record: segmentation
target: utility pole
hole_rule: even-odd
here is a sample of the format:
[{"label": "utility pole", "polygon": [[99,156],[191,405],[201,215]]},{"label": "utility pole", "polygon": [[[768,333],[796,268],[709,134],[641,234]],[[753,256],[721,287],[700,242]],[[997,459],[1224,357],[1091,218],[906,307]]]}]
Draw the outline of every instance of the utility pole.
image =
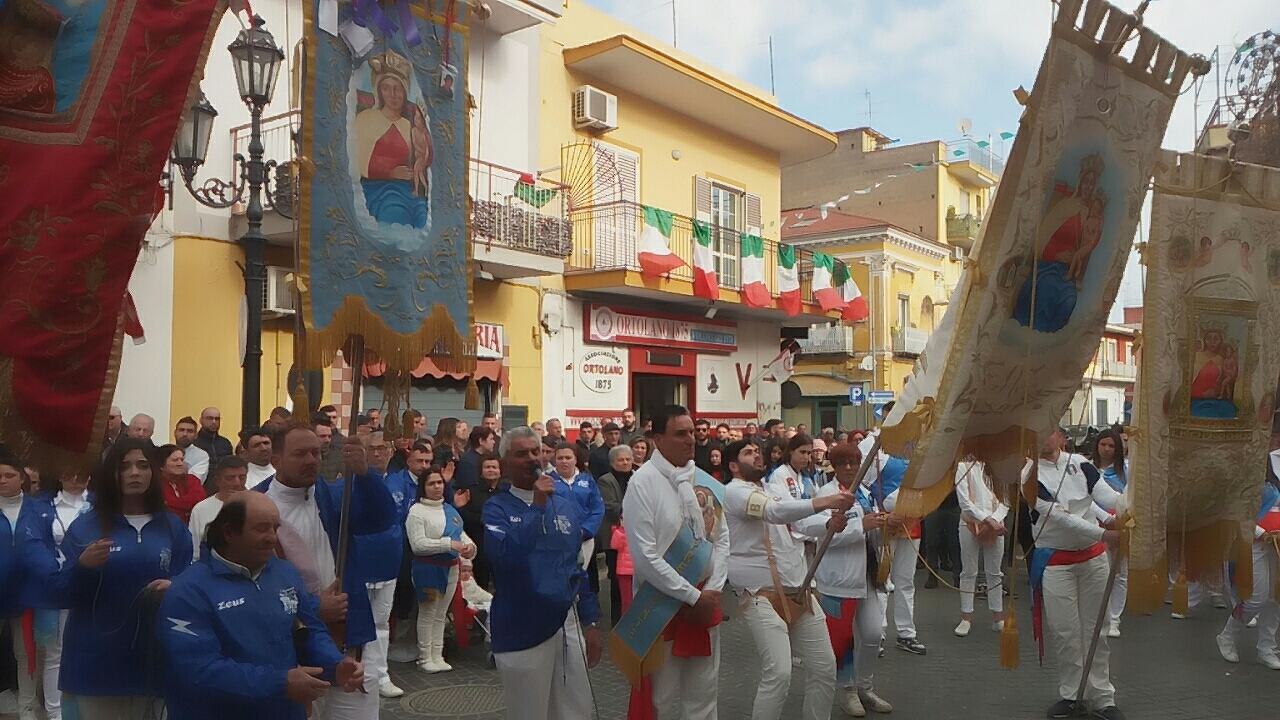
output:
[{"label": "utility pole", "polygon": [[770,35],[768,40],[769,52],[770,79],[771,83],[771,94],[776,97],[775,70],[774,69],[774,57],[772,35]]},{"label": "utility pole", "polygon": [[676,0],[671,0],[672,25],[673,37],[673,47],[678,47],[677,24],[676,14],[677,10],[676,4]]},{"label": "utility pole", "polygon": [[868,87],[865,92],[865,97],[867,105],[867,124],[869,127],[873,125],[872,118],[872,114],[871,93]]}]

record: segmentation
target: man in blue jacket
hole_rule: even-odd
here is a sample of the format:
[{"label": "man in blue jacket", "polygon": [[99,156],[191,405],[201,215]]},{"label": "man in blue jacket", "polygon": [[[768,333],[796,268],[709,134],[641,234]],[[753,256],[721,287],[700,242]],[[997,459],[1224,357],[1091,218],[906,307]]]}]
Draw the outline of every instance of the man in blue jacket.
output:
[{"label": "man in blue jacket", "polygon": [[501,446],[504,471],[511,485],[491,498],[484,506],[485,550],[493,565],[495,593],[491,613],[494,658],[502,681],[508,720],[589,720],[593,714],[593,700],[587,670],[598,663],[602,648],[597,600],[578,561],[581,545],[583,512],[576,501],[558,494],[554,479],[542,473],[539,437],[528,427],[518,427],[505,434]]},{"label": "man in blue jacket", "polygon": [[166,705],[171,720],[220,720],[224,718],[275,720],[304,720],[310,703],[323,697],[333,683],[348,693],[358,691],[364,679],[361,664],[339,652],[318,614],[318,598],[308,592],[298,571],[289,563],[274,556],[280,517],[274,503],[259,493],[243,493],[226,504],[208,527],[209,554],[175,579],[160,606],[157,630],[166,654]]},{"label": "man in blue jacket", "polygon": [[[417,499],[417,475],[427,468],[426,453],[424,449],[411,451],[406,468],[385,476],[386,485],[396,506],[395,518],[390,527],[378,534],[357,536],[354,540],[354,552],[357,565],[363,569],[367,577],[367,591],[376,628],[376,639],[365,647],[364,661],[370,685],[377,688],[381,697],[394,698],[402,696],[404,692],[389,679],[387,664],[387,657],[390,635],[389,622],[396,593],[397,579],[401,570],[405,544],[404,527],[409,511]],[[379,450],[387,445],[383,432],[374,432],[364,439],[375,469],[385,472],[391,457]]]},{"label": "man in blue jacket", "polygon": [[[375,625],[366,587],[369,577],[366,568],[361,567],[352,551],[348,553],[340,587],[335,579],[344,482],[353,482],[349,522],[349,536],[380,534],[396,520],[396,506],[381,473],[370,466],[364,446],[358,437],[348,437],[343,446],[344,478],[333,483],[319,482],[320,440],[310,427],[287,427],[275,433],[272,463],[278,473],[253,488],[275,501],[283,523],[277,538],[287,560],[297,567],[307,584],[320,590],[320,619],[329,624],[345,622],[345,637],[340,645],[358,657],[364,645],[376,639]],[[322,720],[369,720],[378,718],[377,687],[366,687],[368,693],[349,694],[331,691],[319,714]]]}]

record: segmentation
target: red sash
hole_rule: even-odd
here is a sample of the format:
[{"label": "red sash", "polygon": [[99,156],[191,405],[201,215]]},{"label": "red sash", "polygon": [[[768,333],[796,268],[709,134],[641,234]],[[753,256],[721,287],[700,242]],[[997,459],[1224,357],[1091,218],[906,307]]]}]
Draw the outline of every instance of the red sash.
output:
[{"label": "red sash", "polygon": [[1099,542],[1083,550],[1068,551],[1066,550],[1055,550],[1048,562],[1049,566],[1062,565],[1069,565],[1083,563],[1095,558],[1106,552],[1106,546],[1104,542]]},{"label": "red sash", "polygon": [[1272,510],[1265,514],[1257,524],[1261,528],[1266,532],[1280,532],[1280,511]]}]

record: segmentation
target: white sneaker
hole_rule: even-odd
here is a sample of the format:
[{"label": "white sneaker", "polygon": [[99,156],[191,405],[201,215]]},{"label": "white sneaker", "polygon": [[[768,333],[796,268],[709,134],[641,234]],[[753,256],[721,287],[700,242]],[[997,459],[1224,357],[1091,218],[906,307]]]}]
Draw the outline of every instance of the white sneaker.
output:
[{"label": "white sneaker", "polygon": [[439,673],[445,671],[434,660],[430,659],[428,660],[420,660],[417,664],[418,668],[423,672],[429,674]]},{"label": "white sneaker", "polygon": [[991,626],[991,630],[994,632],[999,633],[1003,631],[1005,624],[1005,620],[1000,620],[998,621],[994,621]]},{"label": "white sneaker", "polygon": [[1219,594],[1211,594],[1211,603],[1213,608],[1220,609],[1227,609],[1227,605],[1223,596]]},{"label": "white sneaker", "polygon": [[1220,633],[1216,638],[1217,645],[1221,655],[1226,662],[1233,663],[1238,663],[1239,659],[1234,640]]},{"label": "white sneaker", "polygon": [[965,637],[969,635],[971,628],[971,622],[968,620],[963,620],[954,628],[954,635],[961,637]]},{"label": "white sneaker", "polygon": [[1170,616],[1171,619],[1180,620],[1186,619],[1188,615],[1180,613],[1172,612]]},{"label": "white sneaker", "polygon": [[1117,638],[1121,637],[1121,634],[1118,622],[1111,622],[1109,625],[1108,632],[1107,634],[1109,638]]},{"label": "white sneaker", "polygon": [[858,694],[856,690],[845,690],[843,699],[841,703],[842,710],[848,715],[854,717],[863,717],[867,714],[861,702]]},{"label": "white sneaker", "polygon": [[453,667],[444,660],[443,657],[438,657],[435,662],[436,667],[438,668],[438,672],[449,672],[453,670]]},{"label": "white sneaker", "polygon": [[384,698],[397,698],[404,695],[404,691],[389,680],[380,684],[379,689],[379,695]]},{"label": "white sneaker", "polygon": [[892,712],[892,705],[878,696],[873,690],[867,689],[857,691],[864,707],[872,712],[884,714]]},{"label": "white sneaker", "polygon": [[792,656],[791,660],[793,665],[799,667],[803,667],[803,659],[798,656]]},{"label": "white sneaker", "polygon": [[1272,653],[1260,654],[1258,659],[1261,664],[1270,669],[1275,670],[1280,670],[1280,658],[1273,651]]},{"label": "white sneaker", "polygon": [[1256,628],[1258,621],[1258,616],[1254,616],[1246,625],[1247,628]]}]

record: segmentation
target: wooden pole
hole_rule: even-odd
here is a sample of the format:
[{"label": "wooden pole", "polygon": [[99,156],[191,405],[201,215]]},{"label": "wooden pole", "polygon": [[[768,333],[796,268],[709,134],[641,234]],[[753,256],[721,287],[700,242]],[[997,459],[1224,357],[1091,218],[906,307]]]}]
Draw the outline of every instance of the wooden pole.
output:
[{"label": "wooden pole", "polygon": [[[804,579],[798,590],[803,591],[811,585],[818,566],[830,545],[835,533],[829,528],[812,561],[809,565],[809,569]],[[881,445],[880,437],[876,436],[872,447],[862,463],[852,486],[855,492],[869,470],[872,463],[878,455]]]}]

